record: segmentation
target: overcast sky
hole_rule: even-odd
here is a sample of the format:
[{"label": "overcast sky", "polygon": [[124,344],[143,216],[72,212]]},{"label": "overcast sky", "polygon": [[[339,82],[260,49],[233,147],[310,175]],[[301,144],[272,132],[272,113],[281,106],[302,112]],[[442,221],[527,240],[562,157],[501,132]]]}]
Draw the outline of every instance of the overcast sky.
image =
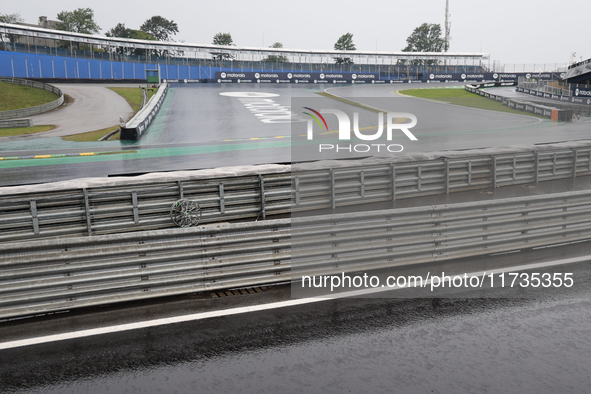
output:
[{"label": "overcast sky", "polygon": [[[120,22],[131,28],[137,29],[147,19],[154,15],[160,15],[177,23],[180,31],[174,38],[188,43],[209,44],[216,32],[230,32],[236,45],[253,46],[269,46],[278,40],[287,48],[333,49],[333,45],[342,34],[352,32],[357,49],[387,51],[398,51],[406,46],[406,39],[416,27],[423,23],[439,23],[443,29],[445,14],[445,0],[383,1],[374,0],[329,2],[325,0],[303,0],[284,2],[268,0],[246,1],[242,0],[202,1],[172,0],[165,1],[145,0],[141,2],[115,1],[61,0],[55,3],[44,0],[29,0],[20,2],[5,2],[0,13],[20,13],[27,23],[36,24],[41,14],[55,20],[58,12],[73,10],[81,6],[94,9],[96,21],[102,29],[102,34]],[[553,3],[528,0],[498,0],[492,1],[450,0],[451,28],[451,51],[490,53],[492,59],[507,64],[566,64],[574,51],[585,59],[591,58],[587,20],[591,15],[591,0],[565,0]]]}]

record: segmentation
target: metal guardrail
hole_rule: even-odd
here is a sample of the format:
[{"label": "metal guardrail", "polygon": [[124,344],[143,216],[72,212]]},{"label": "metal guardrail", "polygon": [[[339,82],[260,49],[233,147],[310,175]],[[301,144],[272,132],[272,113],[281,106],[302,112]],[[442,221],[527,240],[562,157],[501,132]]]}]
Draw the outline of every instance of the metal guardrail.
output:
[{"label": "metal guardrail", "polygon": [[33,127],[33,120],[31,119],[18,119],[14,120],[0,120],[0,128],[7,128],[26,127]]},{"label": "metal guardrail", "polygon": [[[559,109],[549,106],[551,103],[547,105],[529,102],[523,102],[520,100],[516,100],[493,94],[488,91],[480,90],[480,88],[492,87],[493,83],[484,83],[475,86],[469,85],[465,85],[465,90],[499,102],[504,105],[519,111],[529,112],[547,118],[558,121],[562,121],[571,122],[573,117],[573,113],[572,109]],[[520,87],[516,89],[519,91]]]},{"label": "metal guardrail", "polygon": [[269,216],[298,211],[337,207],[472,190],[556,180],[591,174],[591,145],[579,144],[578,148],[550,147],[534,151],[521,151],[499,154],[476,154],[465,157],[438,158],[433,160],[394,163],[312,170],[234,177],[98,187],[22,194],[0,194],[0,242],[15,242],[32,239],[89,236],[170,228],[176,227],[170,219],[170,208],[179,198],[197,202],[201,209],[201,224],[248,219],[265,219]]},{"label": "metal guardrail", "polygon": [[[131,234],[13,243],[0,246],[0,319],[118,302],[275,283],[292,279],[292,272],[304,271],[307,275],[334,272],[350,272],[442,261],[586,240],[591,238],[591,191],[566,193],[447,205],[299,218],[293,230],[289,219],[233,224],[215,224],[186,229],[162,230]],[[297,267],[292,267],[292,237],[297,240]]]},{"label": "metal guardrail", "polygon": [[51,102],[41,105],[17,110],[3,111],[0,112],[0,119],[8,119],[34,115],[46,112],[57,108],[63,104],[64,100],[64,95],[62,91],[54,86],[39,82],[16,78],[0,77],[0,82],[4,82],[46,90],[51,92],[59,96],[59,98]]}]

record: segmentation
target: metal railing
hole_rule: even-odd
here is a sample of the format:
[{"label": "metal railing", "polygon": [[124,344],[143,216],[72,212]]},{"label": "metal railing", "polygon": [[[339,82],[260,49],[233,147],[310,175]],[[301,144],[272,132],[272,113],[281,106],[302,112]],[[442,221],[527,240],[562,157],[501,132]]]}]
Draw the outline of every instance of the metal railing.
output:
[{"label": "metal railing", "polygon": [[16,118],[38,114],[52,110],[62,105],[64,101],[64,95],[61,90],[51,85],[39,82],[16,78],[0,77],[0,82],[4,82],[46,90],[51,92],[59,96],[59,98],[48,103],[37,106],[21,109],[5,111],[0,111],[0,119],[7,119]]},{"label": "metal railing", "polygon": [[591,143],[570,143],[567,147],[556,145],[541,146],[495,154],[485,152],[461,156],[459,152],[449,152],[448,157],[425,161],[413,161],[396,163],[366,164],[362,161],[329,169],[314,169],[305,164],[292,167],[293,172],[274,173],[262,173],[255,175],[206,179],[185,178],[180,180],[134,184],[133,180],[127,179],[116,186],[93,187],[17,194],[11,193],[12,187],[0,190],[0,242],[14,242],[32,239],[89,236],[170,228],[176,227],[170,219],[170,206],[179,199],[195,200],[201,208],[201,223],[209,223],[251,219],[265,219],[269,216],[298,211],[337,207],[374,202],[381,202],[407,198],[554,180],[591,174]]},{"label": "metal railing", "polygon": [[[291,228],[291,219],[282,219],[248,223],[207,225],[188,229],[162,230],[130,234],[13,243],[0,246],[0,318],[5,318],[157,297],[261,285],[292,280],[292,272],[304,271],[308,274],[321,274],[334,271],[351,272],[442,261],[586,240],[591,237],[591,191],[574,192],[479,202],[298,218],[296,227]],[[292,236],[297,240],[297,267],[292,267]]]},{"label": "metal railing", "polygon": [[8,128],[27,127],[33,127],[33,120],[31,119],[18,119],[14,120],[0,120],[0,128]]}]

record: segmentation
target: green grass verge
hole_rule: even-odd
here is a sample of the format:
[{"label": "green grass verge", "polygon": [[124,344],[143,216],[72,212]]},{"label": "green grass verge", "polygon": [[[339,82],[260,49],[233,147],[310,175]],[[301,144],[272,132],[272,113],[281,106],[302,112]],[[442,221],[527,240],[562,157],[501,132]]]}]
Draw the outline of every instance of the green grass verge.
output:
[{"label": "green grass verge", "polygon": [[48,103],[59,98],[60,97],[51,92],[41,89],[13,84],[4,82],[0,82],[0,111],[4,111],[28,108]]},{"label": "green grass verge", "polygon": [[[143,94],[141,88],[123,87],[108,87],[112,90],[121,96],[126,99],[126,100],[132,108],[135,114],[139,111],[141,105]],[[148,101],[151,97],[158,90],[155,88],[149,88],[148,91]]]},{"label": "green grass verge", "polygon": [[[99,139],[111,132],[119,129],[119,126],[114,126],[112,127],[94,131],[88,132],[67,136],[62,137],[63,140],[70,141],[80,142],[99,141]],[[116,135],[109,140],[116,140],[120,138]]]},{"label": "green grass verge", "polygon": [[469,92],[462,88],[426,88],[422,89],[411,89],[399,91],[401,94],[410,96],[435,100],[466,107],[482,109],[530,116],[544,119],[548,119],[543,117],[526,112],[513,109],[503,105],[500,102]]},{"label": "green grass verge", "polygon": [[30,134],[52,130],[57,126],[53,125],[42,125],[40,126],[29,127],[11,128],[0,128],[0,137],[6,137],[19,135]]}]

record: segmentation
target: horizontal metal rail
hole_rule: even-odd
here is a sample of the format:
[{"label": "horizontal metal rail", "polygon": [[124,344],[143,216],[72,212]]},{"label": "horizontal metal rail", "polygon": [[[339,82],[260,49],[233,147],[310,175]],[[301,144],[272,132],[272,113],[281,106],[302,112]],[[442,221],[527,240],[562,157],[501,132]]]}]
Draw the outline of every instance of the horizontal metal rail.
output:
[{"label": "horizontal metal rail", "polygon": [[0,120],[0,128],[8,128],[27,127],[33,127],[33,120],[31,119],[13,119],[9,120]]},{"label": "horizontal metal rail", "polygon": [[[58,99],[42,105],[21,109],[5,111],[0,111],[0,119],[5,119],[18,118],[43,113],[59,107],[64,103],[64,93],[56,87],[48,84],[24,79],[4,77],[0,77],[0,82],[4,82],[46,90],[58,95]],[[22,125],[17,127],[23,127]]]},{"label": "horizontal metal rail", "polygon": [[138,233],[0,244],[0,318],[6,318],[158,297],[283,282],[302,274],[317,275],[335,272],[352,272],[442,261],[587,240],[591,238],[591,191],[565,193],[456,204],[330,215],[229,224],[210,224],[193,228],[149,231]]},{"label": "horizontal metal rail", "polygon": [[181,198],[196,201],[201,207],[201,224],[251,219],[264,219],[280,214],[326,208],[330,209],[357,204],[389,201],[407,198],[556,180],[591,174],[591,146],[581,144],[578,148],[548,147],[542,150],[495,154],[484,154],[462,157],[439,158],[434,160],[393,163],[316,170],[296,168],[291,172],[208,179],[98,187],[22,194],[0,194],[0,243],[42,238],[54,238],[88,236],[171,228],[175,227],[170,218],[170,206]]}]

